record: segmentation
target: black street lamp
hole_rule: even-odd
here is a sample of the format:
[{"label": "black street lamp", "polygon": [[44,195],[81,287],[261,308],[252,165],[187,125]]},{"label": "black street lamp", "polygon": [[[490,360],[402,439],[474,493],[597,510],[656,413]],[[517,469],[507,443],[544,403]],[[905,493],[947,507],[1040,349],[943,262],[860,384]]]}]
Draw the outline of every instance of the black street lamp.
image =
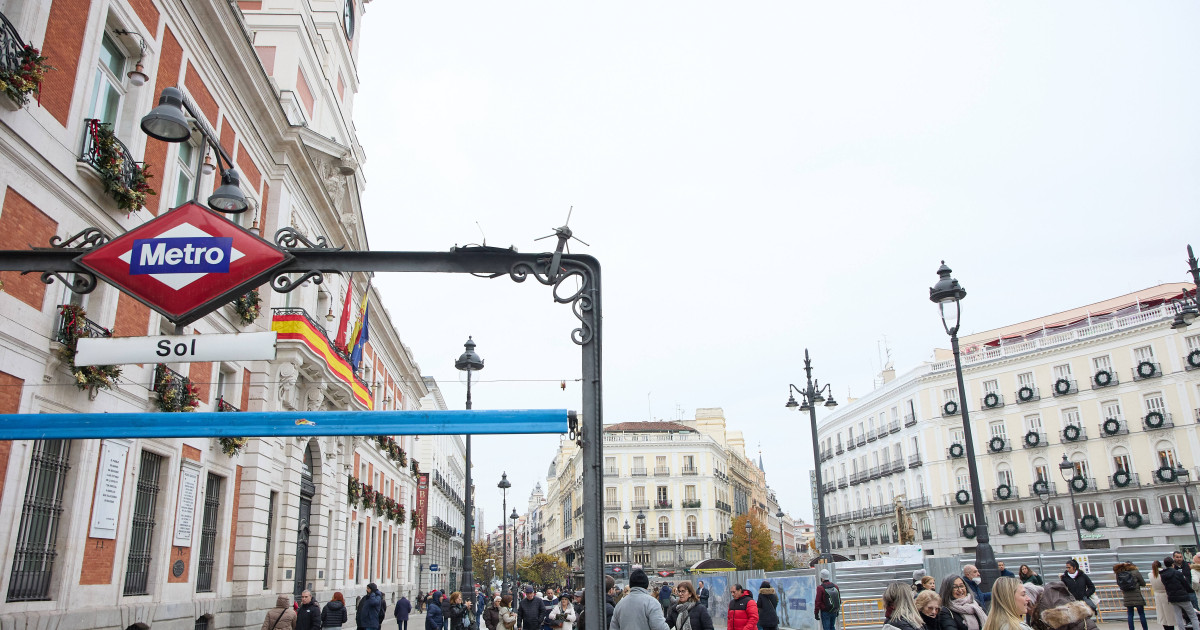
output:
[{"label": "black street lamp", "polygon": [[[468,433],[465,437],[465,480],[464,491],[465,495],[463,573],[461,584],[461,593],[473,593],[474,580],[473,575],[472,552],[473,500],[473,492],[471,452],[471,437]],[[472,410],[471,387],[471,372],[483,369],[485,363],[475,352],[476,345],[470,336],[464,345],[465,350],[455,362],[456,369],[466,372],[467,380],[466,409]]]},{"label": "black street lamp", "polygon": [[1049,535],[1052,552],[1055,550],[1054,533],[1057,528],[1057,519],[1053,518],[1048,508],[1050,497],[1048,483],[1042,484],[1034,484],[1039,499],[1043,506],[1043,513],[1045,516],[1038,526]]},{"label": "black street lamp", "polygon": [[779,522],[781,550],[781,570],[787,570],[786,557],[786,546],[783,531],[783,520],[784,514],[781,508],[777,512],[776,516]]},{"label": "black street lamp", "polygon": [[[640,540],[641,551],[640,555],[644,561],[645,559],[645,544],[646,532],[645,527],[646,517],[643,511],[639,509],[636,519],[638,523],[638,536]],[[650,564],[648,561],[644,564]]]},{"label": "black street lamp", "polygon": [[[797,388],[795,385],[789,384],[789,398],[785,406],[789,408],[799,407],[799,411],[809,413],[810,426],[814,463],[814,471],[816,487],[818,533],[820,540],[820,556],[817,561],[830,561],[831,558],[825,511],[823,479],[819,449],[819,444],[815,406],[823,402],[825,407],[832,408],[837,406],[829,384],[821,385],[812,378],[812,365],[807,347],[805,353],[804,368],[806,375],[806,385],[804,389]],[[792,390],[801,395],[801,404],[791,394]],[[827,400],[823,393],[828,394]]]},{"label": "black street lamp", "polygon": [[1177,313],[1171,327],[1177,330],[1189,327],[1200,315],[1200,267],[1190,244],[1187,248],[1188,254],[1189,272],[1192,276],[1194,287],[1193,296],[1189,304],[1185,296],[1181,303],[1181,310]]},{"label": "black street lamp", "polygon": [[747,536],[748,562],[750,571],[753,571],[752,542],[752,525],[750,516],[748,513],[745,525],[745,529]]},{"label": "black street lamp", "polygon": [[519,518],[514,506],[514,508],[508,518],[513,522],[511,526],[514,532],[514,537],[512,555],[513,563],[512,582],[516,584],[518,573],[516,551],[516,542],[515,538],[516,534],[516,522]]},{"label": "black street lamp", "polygon": [[[208,127],[190,102],[178,87],[165,87],[160,96],[159,105],[141,119],[140,128],[149,136],[158,140],[171,143],[185,142],[191,139],[191,127],[184,115],[184,110],[195,120],[196,128],[217,155],[218,167],[223,159],[229,168],[221,170],[221,185],[208,199],[209,206],[218,211],[231,214],[245,212],[250,205],[240,189],[240,178],[231,157],[227,154],[215,135]],[[198,197],[201,177],[197,176],[192,199]]]},{"label": "black street lamp", "polygon": [[[507,561],[508,557],[507,546],[507,520],[502,516],[502,579],[501,593],[505,594],[509,594],[508,587],[508,581]],[[507,495],[507,490],[511,487],[511,483],[507,479],[506,472],[502,472],[502,479],[496,486],[502,490],[502,515],[507,513],[507,507],[506,503]]]},{"label": "black street lamp", "polygon": [[[1197,530],[1196,520],[1194,512],[1189,506],[1191,503],[1189,489],[1192,484],[1190,477],[1191,471],[1178,462],[1174,471],[1177,480],[1182,480],[1184,492],[1184,509],[1187,513],[1188,519],[1191,525],[1196,542],[1197,550],[1200,551],[1200,534]],[[1191,263],[1195,264],[1194,259]]]},{"label": "black street lamp", "polygon": [[623,528],[625,532],[625,539],[626,563],[630,568],[632,564],[630,556],[630,546],[629,531],[631,527],[628,520],[626,518]]},{"label": "black street lamp", "polygon": [[1067,455],[1064,453],[1062,461],[1059,465],[1060,473],[1062,477],[1068,486],[1072,505],[1072,510],[1074,517],[1074,525],[1076,532],[1079,549],[1083,550],[1083,547],[1080,524],[1081,518],[1078,511],[1075,498],[1074,480],[1077,476],[1074,465],[1068,459]]},{"label": "black street lamp", "polygon": [[950,337],[958,386],[958,393],[964,431],[964,438],[976,531],[976,566],[980,572],[981,580],[980,588],[985,592],[990,592],[992,584],[999,575],[999,570],[989,537],[970,422],[957,333],[961,322],[961,302],[966,293],[957,280],[951,277],[951,270],[943,261],[938,270],[939,280],[930,290],[930,300],[938,305],[944,329]]}]

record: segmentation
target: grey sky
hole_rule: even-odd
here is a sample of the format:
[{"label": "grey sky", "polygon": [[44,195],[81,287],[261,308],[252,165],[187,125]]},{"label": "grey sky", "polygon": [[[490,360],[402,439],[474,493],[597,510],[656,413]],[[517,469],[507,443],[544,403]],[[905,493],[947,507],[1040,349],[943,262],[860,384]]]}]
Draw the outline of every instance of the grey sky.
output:
[{"label": "grey sky", "polygon": [[[879,369],[879,342],[886,334],[898,370],[908,369],[948,344],[926,292],[943,257],[969,292],[964,308],[964,332],[984,330],[1164,282],[1185,280],[1184,245],[1197,243],[1200,40],[1194,36],[1200,5],[1192,3],[1019,2],[989,3],[605,2],[374,2],[364,15],[356,125],[368,156],[367,224],[373,249],[445,250],[455,243],[486,243],[537,252],[553,245],[545,236],[575,207],[570,225],[604,266],[605,422],[691,416],[696,407],[720,406],[754,451],[760,441],[769,481],[787,510],[810,519],[807,477],[812,464],[809,430],[798,413],[784,408],[788,383],[801,381],[803,348],[811,348],[820,381],[833,383],[839,399],[868,392]],[[469,333],[488,363],[474,396],[476,408],[580,408],[579,351],[567,338],[575,320],[540,284],[458,277],[381,276],[392,319],[426,373],[441,380],[448,404],[461,408],[464,390],[452,365]],[[500,524],[499,474],[507,469],[520,507],[545,474],[557,436],[476,438],[475,475],[489,526]]]}]

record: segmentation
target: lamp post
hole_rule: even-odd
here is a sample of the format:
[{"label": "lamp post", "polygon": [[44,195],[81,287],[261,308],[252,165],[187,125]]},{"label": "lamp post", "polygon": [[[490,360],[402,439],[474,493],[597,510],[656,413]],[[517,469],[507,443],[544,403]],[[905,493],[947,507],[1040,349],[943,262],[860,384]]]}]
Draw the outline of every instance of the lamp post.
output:
[{"label": "lamp post", "polygon": [[[471,437],[468,433],[465,437],[465,483],[464,487],[465,503],[463,568],[463,575],[461,581],[461,593],[472,593],[474,584],[472,558],[473,497]],[[476,345],[470,336],[464,344],[465,350],[455,362],[456,369],[466,372],[467,380],[466,409],[472,410],[471,387],[471,372],[483,369],[485,363],[475,352]]]},{"label": "lamp post", "polygon": [[1048,506],[1050,499],[1048,488],[1041,485],[1034,484],[1037,489],[1038,497],[1043,506],[1043,514],[1047,515],[1044,517],[1052,523],[1049,528],[1044,528],[1041,522],[1038,526],[1048,533],[1052,551],[1056,550],[1054,540],[1054,532],[1057,528],[1057,519],[1051,518],[1048,510]]},{"label": "lamp post", "polygon": [[[514,507],[511,514],[508,518],[512,521],[511,527],[514,531],[513,556],[513,572],[511,583],[516,583],[516,578],[518,573],[517,568],[517,563],[515,537],[516,531],[515,532],[516,522],[519,517]],[[506,540],[506,546],[507,544],[507,538]]]},{"label": "lamp post", "polygon": [[1193,532],[1195,538],[1198,552],[1200,550],[1200,533],[1198,533],[1195,516],[1189,506],[1191,503],[1189,489],[1192,483],[1190,479],[1190,471],[1177,462],[1175,470],[1176,480],[1183,480],[1184,496],[1184,508],[1187,513]]},{"label": "lamp post", "polygon": [[734,531],[732,527],[727,530],[726,535],[726,548],[728,559],[732,562],[733,558],[732,539],[733,539]]},{"label": "lamp post", "polygon": [[[1172,324],[1172,328],[1177,330],[1189,327],[1200,315],[1200,291],[1195,291],[1189,304],[1186,297],[1182,300],[1181,309],[1177,314]],[[1200,289],[1200,267],[1192,249],[1192,245],[1187,245],[1189,270],[1193,280],[1194,291]]]},{"label": "lamp post", "polygon": [[645,525],[646,517],[643,511],[639,509],[636,519],[638,523],[638,526],[641,551],[640,555],[644,558],[645,556],[645,542],[646,534]]},{"label": "lamp post", "polygon": [[[218,211],[231,214],[245,212],[250,206],[240,187],[240,178],[231,157],[227,154],[215,135],[207,126],[192,104],[178,87],[165,87],[160,96],[159,105],[141,119],[140,128],[149,136],[161,141],[173,143],[185,142],[191,139],[191,127],[184,115],[184,110],[195,120],[197,129],[216,154],[219,167],[223,159],[228,168],[221,170],[221,184],[208,199],[209,206]],[[193,196],[193,200],[199,196],[201,180],[198,171]],[[205,169],[203,163],[197,168]]]},{"label": "lamp post", "polygon": [[748,562],[750,571],[753,571],[752,542],[751,536],[752,532],[752,525],[749,513],[747,513],[747,518],[745,524],[745,529],[747,536]]},{"label": "lamp post", "polygon": [[502,473],[502,479],[496,486],[502,490],[502,576],[501,594],[508,594],[508,581],[507,560],[508,556],[507,549],[507,520],[504,516],[507,512],[506,497],[507,499],[507,490],[511,487],[511,483],[507,479],[506,471]]},{"label": "lamp post", "polygon": [[1069,490],[1074,518],[1074,525],[1076,532],[1079,549],[1083,550],[1083,547],[1080,524],[1080,517],[1077,510],[1073,480],[1076,475],[1074,466],[1068,459],[1067,455],[1064,453],[1062,461],[1059,465],[1060,473],[1062,477],[1067,484]]},{"label": "lamp post", "polygon": [[[808,350],[805,349],[804,369],[806,374],[806,386],[802,389],[789,383],[789,398],[785,406],[789,408],[799,407],[800,412],[808,411],[809,416],[814,462],[814,471],[816,486],[817,520],[820,543],[820,556],[818,561],[830,561],[830,550],[825,511],[823,477],[819,452],[819,444],[815,406],[823,402],[825,407],[832,408],[837,406],[829,384],[821,385],[812,378],[812,365]],[[799,404],[791,393],[794,391],[802,396]],[[823,393],[828,394],[827,400]]]},{"label": "lamp post", "polygon": [[783,520],[784,514],[781,508],[777,512],[776,516],[779,522],[781,553],[781,570],[787,570],[786,561],[786,548],[783,531]]},{"label": "lamp post", "polygon": [[625,530],[625,545],[627,570],[631,570],[630,568],[632,564],[630,556],[630,546],[629,531],[631,527],[627,518],[622,528]]},{"label": "lamp post", "polygon": [[938,305],[944,329],[950,337],[958,386],[959,406],[961,411],[973,509],[976,526],[976,564],[981,576],[981,589],[985,592],[990,592],[992,584],[999,575],[998,565],[990,541],[973,443],[972,430],[969,420],[968,408],[957,333],[961,322],[961,310],[960,303],[967,293],[956,279],[951,278],[951,270],[943,261],[938,270],[939,280],[930,290],[930,300]]}]

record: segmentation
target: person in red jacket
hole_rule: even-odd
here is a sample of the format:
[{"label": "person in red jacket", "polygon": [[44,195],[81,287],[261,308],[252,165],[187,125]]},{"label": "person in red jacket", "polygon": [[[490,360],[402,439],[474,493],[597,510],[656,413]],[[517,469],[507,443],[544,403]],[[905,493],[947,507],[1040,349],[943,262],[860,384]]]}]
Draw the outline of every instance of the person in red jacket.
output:
[{"label": "person in red jacket", "polygon": [[756,630],[759,622],[759,615],[757,605],[750,592],[742,588],[741,584],[736,584],[731,587],[731,601],[729,605],[727,630]]}]

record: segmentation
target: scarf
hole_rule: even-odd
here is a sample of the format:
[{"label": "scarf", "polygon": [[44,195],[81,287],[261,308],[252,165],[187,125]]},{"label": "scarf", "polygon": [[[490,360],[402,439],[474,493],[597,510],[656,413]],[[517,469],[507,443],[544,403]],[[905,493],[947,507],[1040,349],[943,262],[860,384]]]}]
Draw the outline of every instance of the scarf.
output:
[{"label": "scarf", "polygon": [[695,601],[688,601],[677,605],[676,610],[678,615],[676,625],[675,624],[676,630],[692,630],[690,619],[690,610],[695,605]]},{"label": "scarf", "polygon": [[969,630],[981,630],[986,620],[986,615],[980,606],[975,602],[973,597],[969,595],[960,599],[954,599],[950,602],[948,607],[953,611],[962,615]]}]

